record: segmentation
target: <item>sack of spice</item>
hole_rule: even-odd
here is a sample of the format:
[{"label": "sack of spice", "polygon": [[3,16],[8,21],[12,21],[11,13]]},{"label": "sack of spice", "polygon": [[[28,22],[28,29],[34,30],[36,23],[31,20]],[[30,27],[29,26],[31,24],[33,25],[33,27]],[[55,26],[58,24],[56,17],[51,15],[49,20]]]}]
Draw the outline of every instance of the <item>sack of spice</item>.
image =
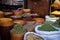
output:
[{"label": "sack of spice", "polygon": [[59,40],[60,38],[59,39],[60,35],[60,31],[55,28],[50,24],[53,24],[48,21],[44,23],[44,24],[36,26],[35,31],[37,33],[40,35],[44,36],[47,40]]},{"label": "sack of spice", "polygon": [[48,22],[45,22],[44,24],[36,26],[35,28],[35,32],[41,34],[45,35],[49,35],[53,34],[60,33],[60,31],[56,29],[51,25],[50,26],[50,22],[46,21]]}]

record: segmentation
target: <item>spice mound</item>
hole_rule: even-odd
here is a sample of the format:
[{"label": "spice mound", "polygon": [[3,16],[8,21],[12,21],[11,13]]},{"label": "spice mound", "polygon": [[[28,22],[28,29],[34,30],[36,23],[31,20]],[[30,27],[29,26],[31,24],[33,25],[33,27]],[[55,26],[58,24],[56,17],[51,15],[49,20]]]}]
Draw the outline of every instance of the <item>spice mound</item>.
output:
[{"label": "spice mound", "polygon": [[41,37],[33,34],[28,34],[26,38],[26,40],[45,40]]},{"label": "spice mound", "polygon": [[38,27],[38,30],[43,31],[49,31],[47,32],[54,31],[59,31],[56,29],[51,25],[50,26],[50,22],[46,21],[48,22],[46,22],[40,27]]},{"label": "spice mound", "polygon": [[52,24],[53,25],[56,27],[60,28],[60,18],[56,20],[57,21]]}]

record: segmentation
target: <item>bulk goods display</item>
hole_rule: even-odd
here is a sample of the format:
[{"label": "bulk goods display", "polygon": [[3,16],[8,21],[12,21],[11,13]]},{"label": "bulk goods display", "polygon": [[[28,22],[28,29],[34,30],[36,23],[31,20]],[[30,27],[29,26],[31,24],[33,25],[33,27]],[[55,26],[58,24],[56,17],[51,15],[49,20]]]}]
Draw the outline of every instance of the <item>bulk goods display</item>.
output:
[{"label": "bulk goods display", "polygon": [[[0,40],[60,40],[60,0],[11,0],[12,1],[8,0],[8,3],[7,0],[4,1],[6,2],[3,2],[3,3],[0,8],[2,8],[0,11]],[[6,7],[7,6],[3,6],[3,4],[5,5],[9,5],[7,4],[11,5]],[[25,6],[26,4],[28,8],[24,8]],[[47,1],[50,1],[50,4],[46,4],[49,2]],[[49,5],[50,9],[45,6],[48,6]],[[20,5],[24,6],[21,8]],[[0,0],[2,1],[0,3],[3,1],[5,0]],[[27,1],[27,3],[24,2]],[[15,7],[12,7],[13,6]]]}]

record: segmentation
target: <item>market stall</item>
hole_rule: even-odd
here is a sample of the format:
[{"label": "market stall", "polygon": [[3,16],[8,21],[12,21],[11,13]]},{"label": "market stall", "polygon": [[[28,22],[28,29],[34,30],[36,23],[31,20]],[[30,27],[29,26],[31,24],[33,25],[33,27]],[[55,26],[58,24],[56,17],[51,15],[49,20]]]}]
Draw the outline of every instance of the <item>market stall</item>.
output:
[{"label": "market stall", "polygon": [[[38,1],[37,0],[31,0],[31,2],[33,2],[35,6],[32,7],[32,9],[30,8],[30,9],[24,9],[24,8],[21,9],[21,8],[17,8],[18,9],[10,10],[10,11],[8,10],[8,11],[2,11],[2,10],[0,10],[0,38],[1,38],[1,40],[60,40],[60,10],[58,10],[60,8],[60,1],[59,0],[57,1],[57,0],[54,0],[53,3],[51,5],[50,15],[47,14],[48,13],[47,11],[45,12],[45,10],[46,8],[44,7],[45,6],[45,4],[43,5],[44,8],[42,8],[42,5],[41,7],[40,10],[38,9],[37,10],[35,9],[36,13],[35,12],[33,12],[34,10],[32,10],[33,9],[33,7],[35,7],[38,2],[41,1],[43,3],[44,1],[41,0],[38,0]],[[48,3],[48,0],[47,0],[47,3]],[[42,10],[44,10],[43,12]],[[41,13],[38,12],[41,12]],[[39,7],[39,6],[37,5]],[[42,14],[42,13],[44,13]],[[36,1],[37,1],[37,2]],[[31,6],[31,5],[30,5]],[[9,6],[10,7],[10,6]],[[41,11],[40,10],[41,10]],[[46,13],[46,14],[45,13]],[[40,14],[41,14],[41,15]]]}]

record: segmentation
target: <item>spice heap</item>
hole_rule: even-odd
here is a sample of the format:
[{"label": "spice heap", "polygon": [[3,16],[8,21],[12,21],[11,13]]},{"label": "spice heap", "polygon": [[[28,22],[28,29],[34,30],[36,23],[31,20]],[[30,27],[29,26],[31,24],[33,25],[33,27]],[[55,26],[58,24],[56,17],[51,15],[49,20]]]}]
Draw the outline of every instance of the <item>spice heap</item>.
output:
[{"label": "spice heap", "polygon": [[59,27],[60,27],[60,17],[57,21],[56,19],[56,22],[53,23],[54,26]]},{"label": "spice heap", "polygon": [[43,31],[59,31],[52,26],[52,24],[51,26],[49,22],[45,22],[42,26],[38,28],[38,30]]},{"label": "spice heap", "polygon": [[11,31],[11,33],[16,34],[25,33],[26,31],[23,27],[23,26],[19,24],[15,24],[17,25],[14,25],[14,27]]}]

